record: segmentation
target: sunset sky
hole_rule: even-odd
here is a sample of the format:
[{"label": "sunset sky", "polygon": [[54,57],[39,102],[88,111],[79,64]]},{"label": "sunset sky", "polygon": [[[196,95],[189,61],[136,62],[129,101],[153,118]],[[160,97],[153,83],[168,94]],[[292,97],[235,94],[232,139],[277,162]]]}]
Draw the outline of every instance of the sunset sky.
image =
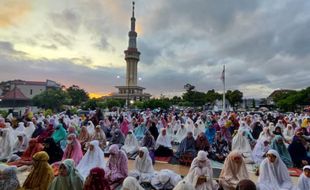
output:
[{"label": "sunset sky", "polygon": [[[189,83],[196,86],[197,90],[222,89],[220,77],[223,65],[226,65],[227,89],[238,89],[244,92],[245,97],[265,97],[275,89],[283,88],[300,89],[309,86],[310,78],[309,72],[310,66],[310,1],[306,0],[173,0],[136,0],[136,12],[138,39],[138,48],[141,53],[141,59],[139,63],[139,75],[142,79],[138,84],[148,89],[146,91],[156,96],[163,94],[168,96],[179,95],[184,91],[184,84]],[[116,91],[114,86],[124,84],[125,68],[124,51],[128,45],[128,33],[130,24],[131,8],[131,1],[125,0],[0,0],[0,81],[16,79],[43,81],[50,79],[67,86],[75,84],[93,94],[103,95]]]}]

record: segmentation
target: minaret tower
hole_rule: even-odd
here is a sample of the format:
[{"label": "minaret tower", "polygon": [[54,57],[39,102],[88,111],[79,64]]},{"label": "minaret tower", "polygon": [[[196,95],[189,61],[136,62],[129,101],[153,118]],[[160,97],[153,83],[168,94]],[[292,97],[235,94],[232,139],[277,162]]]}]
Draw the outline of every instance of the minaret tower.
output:
[{"label": "minaret tower", "polygon": [[136,21],[134,13],[135,9],[135,2],[133,2],[132,5],[133,5],[132,10],[131,25],[131,29],[128,34],[129,38],[129,42],[127,50],[124,51],[125,55],[125,59],[127,64],[126,67],[126,85],[129,86],[137,86],[137,69],[138,69],[137,65],[139,60],[140,54],[140,53],[137,48],[137,44],[136,41],[137,37],[137,33],[135,30],[135,23]]}]

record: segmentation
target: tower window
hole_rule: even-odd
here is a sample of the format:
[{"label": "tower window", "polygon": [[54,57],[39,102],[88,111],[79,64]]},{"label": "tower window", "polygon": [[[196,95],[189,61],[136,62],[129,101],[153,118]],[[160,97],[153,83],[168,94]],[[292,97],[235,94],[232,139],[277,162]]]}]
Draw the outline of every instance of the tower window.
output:
[{"label": "tower window", "polygon": [[34,94],[33,93],[33,90],[31,88],[30,90],[30,95]]}]

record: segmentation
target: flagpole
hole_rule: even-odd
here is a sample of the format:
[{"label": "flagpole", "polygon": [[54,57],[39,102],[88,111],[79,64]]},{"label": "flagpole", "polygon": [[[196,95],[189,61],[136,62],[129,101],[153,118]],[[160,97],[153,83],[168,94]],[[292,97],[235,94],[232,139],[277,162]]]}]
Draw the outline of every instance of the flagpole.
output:
[{"label": "flagpole", "polygon": [[225,74],[225,64],[223,67],[223,113],[227,112],[226,111],[226,100],[225,95],[226,91],[225,87],[226,89],[225,81],[225,77],[226,79]]}]

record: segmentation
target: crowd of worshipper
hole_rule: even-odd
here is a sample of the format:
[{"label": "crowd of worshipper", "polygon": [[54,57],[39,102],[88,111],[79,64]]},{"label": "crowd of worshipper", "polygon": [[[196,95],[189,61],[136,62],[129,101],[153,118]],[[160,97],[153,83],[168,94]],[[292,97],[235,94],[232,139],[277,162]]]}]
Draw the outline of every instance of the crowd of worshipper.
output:
[{"label": "crowd of worshipper", "polygon": [[[99,109],[80,116],[73,115],[69,112],[44,116],[42,112],[34,115],[28,107],[22,116],[17,118],[10,114],[5,118],[0,117],[0,179],[0,190],[28,189],[37,190],[65,190],[69,189],[100,190],[110,190],[119,189],[128,190],[151,189],[176,189],[215,190],[219,189],[228,190],[241,189],[252,190],[310,190],[310,113],[283,114],[276,112],[254,114],[229,112],[229,113],[216,113],[197,111],[191,109],[183,111],[145,110],[141,112],[123,111],[105,114]],[[155,170],[156,158],[169,158],[169,164],[183,164],[189,160],[190,167],[187,175],[183,176],[169,169]],[[289,173],[289,168],[299,168],[301,172],[298,183],[294,185]],[[223,167],[218,177],[214,178],[212,165],[212,161],[223,163]],[[256,183],[252,182],[249,178],[248,164],[255,166],[258,179]],[[17,178],[17,173],[23,170],[30,172],[22,185]],[[128,160],[133,160],[134,165],[133,170],[128,171]]]}]

